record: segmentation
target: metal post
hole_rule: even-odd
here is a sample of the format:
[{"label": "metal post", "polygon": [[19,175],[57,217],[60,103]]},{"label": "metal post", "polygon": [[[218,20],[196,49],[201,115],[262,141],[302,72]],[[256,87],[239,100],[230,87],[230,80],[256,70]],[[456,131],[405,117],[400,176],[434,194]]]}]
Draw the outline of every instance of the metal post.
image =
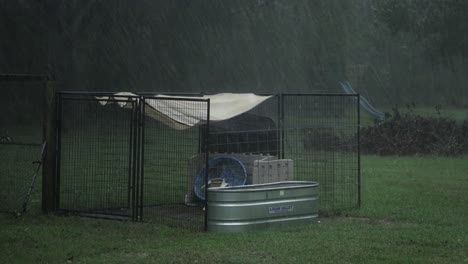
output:
[{"label": "metal post", "polygon": [[134,146],[133,145],[133,140],[134,134],[133,127],[135,112],[135,102],[131,102],[132,108],[130,114],[131,114],[130,119],[130,131],[129,142],[128,159],[129,165],[128,163],[129,168],[128,173],[128,180],[127,201],[127,206],[129,209],[132,208],[132,203],[131,205],[132,199],[132,188],[133,190],[132,181],[132,156],[133,158],[132,151]]},{"label": "metal post", "polygon": [[361,206],[361,168],[360,149],[360,96],[361,95],[357,94],[357,119],[357,148],[358,154],[357,152],[358,158],[358,208],[362,207]]},{"label": "metal post", "polygon": [[42,171],[43,176],[42,183],[42,211],[45,213],[53,212],[58,204],[58,193],[56,193],[56,173],[58,169],[56,162],[57,156],[57,104],[56,87],[53,82],[47,81],[46,83],[43,110],[43,141],[47,143],[46,153],[44,161],[44,165]]},{"label": "metal post", "polygon": [[281,132],[281,159],[284,159],[285,157],[285,146],[284,142],[285,138],[284,127],[284,114],[285,116],[284,109],[284,94],[282,93],[280,94],[281,100],[281,114],[280,118]]},{"label": "metal post", "polygon": [[138,99],[140,102],[140,120],[139,124],[140,134],[141,137],[139,142],[140,148],[140,154],[138,158],[139,159],[140,167],[140,171],[139,175],[140,179],[139,198],[140,199],[139,206],[139,221],[143,221],[143,209],[144,203],[143,205],[144,189],[144,162],[145,158],[144,153],[144,149],[145,143],[144,145],[145,137],[145,102],[143,96]]},{"label": "metal post", "polygon": [[133,116],[132,121],[132,125],[133,135],[132,139],[133,143],[132,154],[132,176],[131,174],[132,182],[132,221],[138,221],[137,200],[137,173],[137,160],[138,138],[138,129],[139,109],[139,105],[138,100],[134,105],[132,112]]},{"label": "metal post", "polygon": [[280,94],[276,94],[275,96],[277,97],[277,126],[276,131],[277,137],[276,139],[277,143],[275,153],[279,158],[280,156],[280,144],[281,140],[280,125],[281,119],[280,121],[281,111],[281,105]]},{"label": "metal post", "polygon": [[204,216],[204,230],[207,231],[208,227],[208,222],[207,224],[208,216],[208,198],[209,200],[208,193],[208,178],[209,172],[208,174],[209,168],[209,142],[208,138],[209,138],[210,117],[210,99],[207,99],[206,103],[207,107],[207,113],[206,128],[204,142],[205,140],[205,150],[204,148],[205,154],[205,200],[204,209],[205,207]]},{"label": "metal post", "polygon": [[62,144],[61,146],[62,138],[62,111],[63,101],[64,101],[62,96],[59,92],[57,95],[58,104],[57,102],[56,127],[56,140],[57,144],[56,142],[55,173],[56,173],[55,177],[55,206],[54,210],[55,210],[59,209],[60,203],[60,191],[61,169],[61,156]]}]

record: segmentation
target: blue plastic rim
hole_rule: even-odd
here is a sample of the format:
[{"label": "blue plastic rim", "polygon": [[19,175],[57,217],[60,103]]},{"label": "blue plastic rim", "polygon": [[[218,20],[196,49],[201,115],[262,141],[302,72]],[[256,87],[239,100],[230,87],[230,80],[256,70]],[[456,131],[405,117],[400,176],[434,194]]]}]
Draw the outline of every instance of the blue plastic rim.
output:
[{"label": "blue plastic rim", "polygon": [[[247,180],[247,174],[246,169],[242,161],[234,157],[226,156],[221,156],[210,159],[208,164],[209,168],[208,175],[208,180],[216,178],[220,178],[224,179],[226,183],[230,186],[236,186],[245,185]],[[194,188],[194,192],[197,197],[201,200],[205,200],[205,193],[202,187],[205,183],[204,179],[205,173],[206,168],[202,168],[198,173],[195,180]]]}]

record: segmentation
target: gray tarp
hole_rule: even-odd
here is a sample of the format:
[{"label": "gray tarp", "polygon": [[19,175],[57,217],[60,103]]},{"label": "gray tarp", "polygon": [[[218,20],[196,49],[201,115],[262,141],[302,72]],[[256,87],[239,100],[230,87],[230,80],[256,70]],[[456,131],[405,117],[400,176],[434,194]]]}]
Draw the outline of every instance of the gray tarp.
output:
[{"label": "gray tarp", "polygon": [[[209,95],[194,97],[173,96],[161,95],[157,95],[145,97],[145,114],[150,117],[156,119],[177,130],[187,129],[191,127],[205,122],[207,115],[207,103],[202,101],[170,100],[158,99],[156,98],[180,99],[189,98],[210,99],[210,121],[216,122],[229,119],[248,111],[270,98],[272,96],[260,96],[249,93],[220,93],[222,94]],[[118,93],[110,97],[116,99],[128,99],[124,96],[135,96],[135,94],[126,92]],[[109,97],[97,97],[102,105],[106,105],[109,101]],[[126,102],[117,102],[122,107],[126,106]]]}]

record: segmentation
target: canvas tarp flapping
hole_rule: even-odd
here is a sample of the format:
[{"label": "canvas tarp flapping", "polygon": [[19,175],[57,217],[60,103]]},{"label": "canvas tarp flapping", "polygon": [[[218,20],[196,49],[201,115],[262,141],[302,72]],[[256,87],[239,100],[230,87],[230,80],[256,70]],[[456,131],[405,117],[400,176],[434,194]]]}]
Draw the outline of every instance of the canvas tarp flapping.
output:
[{"label": "canvas tarp flapping", "polygon": [[[154,118],[171,127],[178,130],[188,129],[193,126],[204,123],[206,118],[207,106],[206,102],[201,101],[183,100],[184,99],[210,99],[210,113],[209,117],[211,122],[226,120],[247,112],[271,97],[272,96],[260,96],[250,93],[220,93],[222,94],[207,95],[195,97],[172,96],[164,95],[157,95],[145,97],[145,114],[150,117]],[[107,105],[109,98],[118,99],[126,99],[126,96],[137,96],[134,94],[126,92],[121,92],[112,96],[96,97],[102,105]],[[120,101],[118,104],[122,107],[128,105],[124,102]],[[138,100],[137,97],[132,100]]]}]

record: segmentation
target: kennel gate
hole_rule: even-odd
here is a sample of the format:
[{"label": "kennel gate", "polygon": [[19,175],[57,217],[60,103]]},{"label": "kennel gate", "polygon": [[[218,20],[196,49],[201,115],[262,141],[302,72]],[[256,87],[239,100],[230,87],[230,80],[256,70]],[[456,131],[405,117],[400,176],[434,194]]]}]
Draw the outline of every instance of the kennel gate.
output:
[{"label": "kennel gate", "polygon": [[72,213],[94,217],[142,221],[144,214],[147,221],[155,220],[169,223],[188,223],[199,228],[204,228],[205,214],[202,203],[192,206],[185,205],[186,172],[185,165],[190,156],[201,152],[199,141],[206,137],[197,129],[175,130],[162,123],[160,117],[148,114],[148,107],[156,105],[163,109],[166,102],[171,101],[179,108],[195,112],[209,122],[209,100],[192,98],[158,98],[150,96],[128,95],[115,97],[108,93],[61,92],[58,96],[58,142],[56,207],[59,212]]},{"label": "kennel gate", "polygon": [[[58,95],[58,138],[56,207],[58,211],[69,212],[98,217],[138,220],[139,210],[139,200],[141,185],[141,179],[139,175],[140,165],[137,158],[140,154],[139,133],[140,125],[138,97],[123,97],[100,100],[95,96],[105,96],[105,94],[95,94],[64,92]],[[112,107],[102,107],[100,103],[112,103]],[[125,105],[126,110],[122,111],[119,105]]]}]

